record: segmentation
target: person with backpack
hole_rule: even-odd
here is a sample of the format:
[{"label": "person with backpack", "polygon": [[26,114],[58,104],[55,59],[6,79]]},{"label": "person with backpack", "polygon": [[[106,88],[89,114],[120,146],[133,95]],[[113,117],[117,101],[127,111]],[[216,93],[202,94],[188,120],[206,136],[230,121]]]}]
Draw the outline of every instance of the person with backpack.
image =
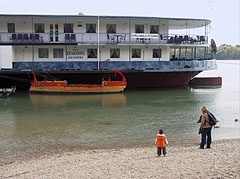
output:
[{"label": "person with backpack", "polygon": [[200,149],[204,149],[204,145],[206,144],[206,136],[207,138],[207,147],[205,148],[210,148],[210,147],[212,140],[211,136],[212,124],[210,124],[210,120],[209,113],[207,107],[203,106],[201,109],[202,113],[203,113],[201,118],[201,122],[199,131],[201,131],[201,138]]}]

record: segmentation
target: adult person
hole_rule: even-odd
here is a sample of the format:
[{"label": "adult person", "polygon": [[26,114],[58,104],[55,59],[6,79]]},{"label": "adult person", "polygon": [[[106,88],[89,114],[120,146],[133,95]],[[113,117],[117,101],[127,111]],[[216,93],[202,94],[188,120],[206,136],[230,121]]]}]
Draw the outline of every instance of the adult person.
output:
[{"label": "adult person", "polygon": [[211,142],[212,142],[211,135],[212,126],[209,124],[209,120],[208,111],[207,107],[203,106],[201,109],[202,113],[203,113],[202,115],[200,127],[201,134],[201,138],[200,149],[204,149],[204,145],[206,144],[206,136],[207,138],[207,147],[205,148],[210,148]]}]

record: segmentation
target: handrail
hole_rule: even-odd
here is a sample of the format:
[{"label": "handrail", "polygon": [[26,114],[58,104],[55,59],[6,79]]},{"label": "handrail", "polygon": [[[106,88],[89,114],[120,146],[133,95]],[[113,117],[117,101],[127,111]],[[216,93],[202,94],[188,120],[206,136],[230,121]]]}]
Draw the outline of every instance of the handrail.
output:
[{"label": "handrail", "polygon": [[0,43],[7,43],[12,44],[10,43],[19,44],[29,44],[39,43],[37,44],[46,43],[51,43],[84,44],[93,43],[98,44],[98,39],[100,45],[111,44],[151,44],[206,44],[208,40],[208,36],[202,35],[198,35],[190,34],[186,35],[182,34],[167,34],[163,33],[157,34],[150,34],[144,33],[140,34],[125,32],[127,33],[83,33],[79,32],[73,33],[65,33],[59,32],[58,34],[42,33],[22,32],[10,33],[0,32],[1,38]]},{"label": "handrail", "polygon": [[33,69],[31,69],[31,71],[34,77],[34,81],[32,82],[37,82],[37,79]]},{"label": "handrail", "polygon": [[126,82],[126,78],[125,77],[120,71],[116,70],[111,70],[112,73],[117,73],[122,77],[122,81],[125,82]]}]

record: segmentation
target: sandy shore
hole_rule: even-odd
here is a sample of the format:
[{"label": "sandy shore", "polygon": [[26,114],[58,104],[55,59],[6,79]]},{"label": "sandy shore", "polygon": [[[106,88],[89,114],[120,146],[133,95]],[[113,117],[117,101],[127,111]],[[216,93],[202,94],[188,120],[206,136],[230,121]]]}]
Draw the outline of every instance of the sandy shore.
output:
[{"label": "sandy shore", "polygon": [[211,149],[207,149],[201,150],[197,144],[192,144],[181,146],[179,144],[173,146],[169,145],[167,149],[168,153],[166,157],[156,157],[156,147],[107,150],[95,150],[71,152],[49,156],[46,155],[36,159],[32,159],[24,161],[18,161],[13,163],[0,166],[0,178],[204,178],[240,178],[240,139],[232,139],[226,140],[214,141]]}]

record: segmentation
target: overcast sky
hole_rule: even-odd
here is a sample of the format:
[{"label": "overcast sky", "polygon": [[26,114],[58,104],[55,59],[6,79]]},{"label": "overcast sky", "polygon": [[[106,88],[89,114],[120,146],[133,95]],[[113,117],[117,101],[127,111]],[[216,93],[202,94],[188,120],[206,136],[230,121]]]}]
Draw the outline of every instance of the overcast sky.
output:
[{"label": "overcast sky", "polygon": [[47,14],[70,15],[76,15],[80,12],[82,12],[86,15],[121,15],[125,16],[129,15],[134,16],[175,17],[186,18],[203,18],[209,19],[212,21],[211,25],[210,38],[214,38],[217,44],[217,45],[224,44],[229,44],[233,45],[240,44],[240,0],[149,0],[145,1],[137,0],[64,0],[66,1],[56,0],[0,0],[0,14]]}]

